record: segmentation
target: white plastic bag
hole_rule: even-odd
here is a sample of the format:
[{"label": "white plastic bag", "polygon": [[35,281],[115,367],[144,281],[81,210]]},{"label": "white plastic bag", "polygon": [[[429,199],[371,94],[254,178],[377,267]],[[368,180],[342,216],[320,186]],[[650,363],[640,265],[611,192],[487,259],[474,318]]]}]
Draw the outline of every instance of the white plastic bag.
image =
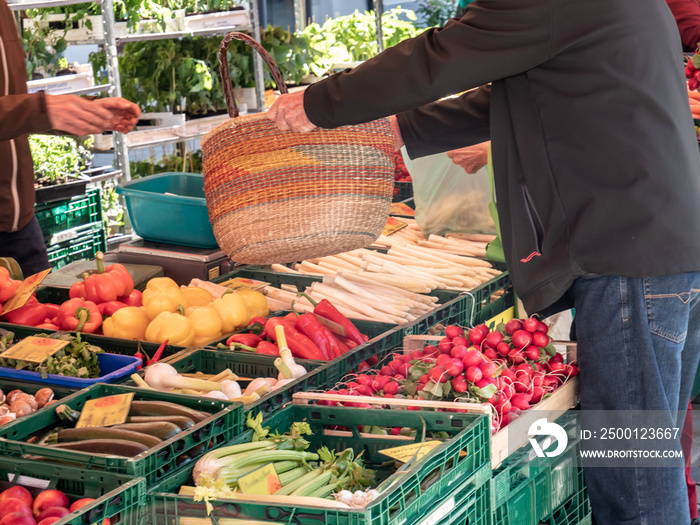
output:
[{"label": "white plastic bag", "polygon": [[487,165],[470,175],[461,167],[457,165],[444,152],[411,160],[404,146],[401,151],[406,167],[412,178],[416,221],[422,232],[426,237],[431,234],[464,233],[497,234],[497,228],[489,212],[489,204],[492,200]]}]

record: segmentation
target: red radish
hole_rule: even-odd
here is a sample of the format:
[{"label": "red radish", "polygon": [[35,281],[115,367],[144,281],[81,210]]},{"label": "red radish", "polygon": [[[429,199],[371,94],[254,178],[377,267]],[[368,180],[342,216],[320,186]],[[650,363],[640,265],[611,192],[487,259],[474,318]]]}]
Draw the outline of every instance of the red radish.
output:
[{"label": "red radish", "polygon": [[569,364],[565,365],[565,369],[564,372],[567,377],[573,377],[579,374],[579,367],[574,363]]},{"label": "red radish", "polygon": [[372,396],[374,392],[370,386],[368,385],[360,384],[356,389],[356,390],[360,395],[367,396]]},{"label": "red radish", "polygon": [[550,341],[549,337],[545,332],[537,331],[532,334],[532,341],[533,345],[540,348],[544,348],[548,345]]},{"label": "red radish", "polygon": [[430,376],[426,373],[427,374],[423,374],[419,379],[419,383],[424,384],[430,381]]},{"label": "red radish", "polygon": [[43,491],[37,495],[34,501],[32,509],[35,516],[39,516],[43,510],[53,507],[63,507],[68,508],[70,505],[68,498],[64,493],[59,490],[53,489],[49,489]]},{"label": "red radish", "polygon": [[434,345],[426,345],[423,350],[424,355],[426,356],[430,356],[434,355],[438,353],[438,347]]},{"label": "red radish", "polygon": [[466,369],[465,374],[467,380],[472,383],[476,383],[480,381],[483,376],[483,372],[478,366],[472,366]]},{"label": "red radish", "polygon": [[503,373],[497,377],[497,385],[500,389],[502,385],[506,385],[513,384],[514,380],[509,376],[508,376]]},{"label": "red radish", "polygon": [[460,359],[453,358],[448,364],[445,368],[448,375],[452,377],[460,376],[464,370],[464,365]]},{"label": "red radish", "polygon": [[447,382],[448,378],[444,368],[435,366],[437,367],[432,368],[428,373],[432,381],[436,383],[443,383]]},{"label": "red radish", "polygon": [[538,321],[537,327],[537,331],[540,332],[542,332],[546,334],[548,333],[548,327],[544,322],[540,321]]},{"label": "red radish", "polygon": [[394,381],[392,381],[383,386],[383,392],[384,394],[393,395],[397,394],[399,390],[399,383]]},{"label": "red radish", "polygon": [[413,350],[409,355],[411,356],[411,360],[417,360],[421,359],[424,355],[424,352],[421,350]]},{"label": "red radish", "polygon": [[460,327],[456,325],[447,325],[445,328],[445,335],[451,339],[453,339],[456,337],[462,336],[464,334],[464,330]]},{"label": "red radish", "polygon": [[363,372],[370,369],[370,364],[365,361],[363,361],[358,364],[358,372]]},{"label": "red radish", "polygon": [[469,347],[469,341],[467,337],[463,335],[462,335],[452,339],[452,342],[453,346],[462,345]]},{"label": "red radish", "polygon": [[544,395],[544,391],[542,387],[533,387],[532,392],[531,390],[532,397],[530,401],[533,405],[539,403]]},{"label": "red radish", "polygon": [[435,365],[441,367],[445,367],[451,362],[453,358],[448,354],[442,354],[437,357],[437,358],[435,362]]},{"label": "red radish", "polygon": [[564,364],[557,361],[552,361],[550,360],[547,365],[549,372],[553,374],[564,374],[565,366]]},{"label": "red radish", "polygon": [[481,370],[484,377],[495,377],[498,368],[496,364],[490,361],[482,363],[479,367]]},{"label": "red radish", "polygon": [[557,353],[549,359],[548,362],[556,362],[563,363],[564,359],[562,354],[558,353]]},{"label": "red radish", "polygon": [[456,345],[451,349],[450,356],[454,358],[462,359],[464,356],[468,351],[468,347],[464,345]]},{"label": "red radish", "polygon": [[485,338],[485,334],[481,330],[476,328],[472,328],[468,334],[468,338],[471,344],[477,345],[481,345],[481,344]]},{"label": "red radish", "polygon": [[0,520],[0,525],[36,525],[36,522],[34,518],[31,514],[27,514],[20,512],[16,512],[14,513],[8,514]]},{"label": "red radish", "polygon": [[503,333],[495,331],[491,332],[485,337],[484,342],[485,345],[491,348],[496,348],[499,343],[503,342]]},{"label": "red radish", "polygon": [[406,379],[406,376],[405,376],[401,374],[395,374],[393,377],[392,375],[393,379],[394,379],[398,381],[402,381]]},{"label": "red radish", "polygon": [[371,356],[366,359],[367,363],[371,366],[378,364],[379,360],[378,356],[376,355],[372,356]]},{"label": "red radish", "polygon": [[533,387],[541,387],[543,383],[543,374],[537,373],[532,378],[532,379],[531,383]]},{"label": "red radish", "polygon": [[517,330],[512,336],[512,343],[514,347],[518,349],[522,349],[528,346],[532,343],[532,335],[529,331],[523,330]]},{"label": "red radish", "polygon": [[390,431],[390,435],[394,435],[394,436],[402,434],[401,433],[401,427],[392,427]]},{"label": "red radish", "polygon": [[538,324],[539,320],[533,317],[529,317],[523,321],[523,329],[531,333],[535,332],[537,329]]},{"label": "red radish", "polygon": [[514,383],[512,384],[504,383],[506,384],[502,384],[502,388],[498,388],[504,397],[505,396],[508,400],[509,399],[516,393],[516,388]]},{"label": "red radish", "polygon": [[400,359],[395,358],[391,361],[388,364],[389,367],[395,371],[393,372],[398,372],[403,365],[405,363]]},{"label": "red radish", "polygon": [[559,379],[552,375],[545,375],[543,381],[542,388],[546,391],[551,391],[557,388],[559,383]]},{"label": "red radish", "polygon": [[386,376],[390,376],[394,375],[395,371],[394,369],[387,365],[383,366],[382,366],[379,372],[382,375]]},{"label": "red radish", "polygon": [[480,330],[483,334],[485,338],[487,336],[490,331],[489,327],[486,324],[482,323],[477,325],[473,328]]},{"label": "red radish", "polygon": [[31,508],[24,503],[26,502],[17,498],[5,498],[0,504],[0,518],[13,513],[24,513],[29,515],[33,514]]},{"label": "red radish", "polygon": [[69,508],[59,507],[51,507],[41,512],[37,518],[38,523],[39,522],[47,518],[56,517],[60,518],[70,513]]},{"label": "red radish", "polygon": [[352,381],[347,383],[346,382],[346,386],[349,390],[353,390],[356,389],[359,385],[360,384],[354,381]]},{"label": "red radish", "polygon": [[399,370],[397,370],[397,372],[407,378],[410,374],[411,364],[406,362],[407,363],[403,363]]},{"label": "red radish", "polygon": [[524,362],[525,360],[525,355],[523,351],[523,350],[518,349],[514,349],[509,353],[508,357],[511,362],[515,364],[520,364]]},{"label": "red radish", "polygon": [[517,393],[510,398],[510,401],[513,407],[517,408],[521,410],[526,410],[530,408],[530,400],[532,399],[532,395],[527,393]]},{"label": "red radish", "polygon": [[515,370],[511,369],[506,369],[501,372],[500,377],[505,377],[509,378],[512,382],[516,380],[516,374]]},{"label": "red radish", "polygon": [[31,508],[33,504],[34,499],[30,492],[25,488],[19,485],[15,485],[3,491],[0,495],[0,503],[2,503],[5,499],[12,498],[18,499],[24,502],[27,507]]},{"label": "red radish", "polygon": [[490,385],[495,384],[495,379],[491,377],[482,377],[482,379],[481,379],[474,384],[478,388],[484,388]]},{"label": "red radish", "polygon": [[371,385],[373,379],[371,376],[364,374],[358,374],[355,380],[358,384],[363,385],[367,385],[367,386]]},{"label": "red radish", "polygon": [[524,351],[524,354],[526,358],[532,361],[538,361],[541,357],[541,348],[534,345],[527,346]]},{"label": "red radish", "polygon": [[546,372],[547,370],[544,364],[538,361],[539,362],[534,363],[534,365],[537,369],[538,372]]},{"label": "red radish", "polygon": [[498,414],[503,414],[509,412],[512,408],[511,402],[503,396],[499,396],[497,401],[495,405],[496,410]]},{"label": "red radish", "polygon": [[533,376],[535,372],[532,365],[528,363],[523,363],[518,365],[515,367],[515,371],[516,375],[519,371],[523,371],[527,373],[528,375]]},{"label": "red radish", "polygon": [[495,360],[499,359],[500,355],[492,348],[486,348],[483,353],[484,356],[489,360]]},{"label": "red radish", "polygon": [[516,391],[520,393],[526,392],[530,389],[531,381],[531,377],[527,373],[523,372],[519,372],[517,375],[517,380],[513,384]]},{"label": "red radish", "polygon": [[464,375],[459,375],[452,378],[451,384],[454,391],[458,393],[463,393],[467,391],[468,387],[467,381]]},{"label": "red radish", "polygon": [[438,349],[439,353],[445,354],[449,354],[453,346],[453,344],[450,338],[444,337],[438,343]]},{"label": "red radish", "polygon": [[496,351],[502,356],[506,358],[511,350],[511,346],[508,343],[504,342],[500,342],[496,347]]},{"label": "red radish", "polygon": [[410,363],[413,359],[411,353],[406,353],[408,354],[403,354],[397,359],[399,359],[405,363]]},{"label": "red radish", "polygon": [[481,364],[484,360],[483,354],[475,349],[469,349],[465,355],[462,360],[465,368],[472,366],[477,366]]},{"label": "red radish", "polygon": [[507,322],[505,326],[506,334],[511,336],[517,331],[523,329],[523,322],[519,319],[512,319]]}]

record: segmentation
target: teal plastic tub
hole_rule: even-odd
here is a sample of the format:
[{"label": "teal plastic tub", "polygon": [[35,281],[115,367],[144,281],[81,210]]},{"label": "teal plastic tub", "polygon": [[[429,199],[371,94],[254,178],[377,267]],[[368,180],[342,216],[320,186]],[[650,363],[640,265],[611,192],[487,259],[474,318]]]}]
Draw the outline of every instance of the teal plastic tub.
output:
[{"label": "teal plastic tub", "polygon": [[137,235],[147,240],[204,248],[214,248],[218,247],[209,218],[204,193],[203,174],[176,172],[167,172],[125,182],[117,186],[117,193],[124,196],[127,211],[133,228]]}]

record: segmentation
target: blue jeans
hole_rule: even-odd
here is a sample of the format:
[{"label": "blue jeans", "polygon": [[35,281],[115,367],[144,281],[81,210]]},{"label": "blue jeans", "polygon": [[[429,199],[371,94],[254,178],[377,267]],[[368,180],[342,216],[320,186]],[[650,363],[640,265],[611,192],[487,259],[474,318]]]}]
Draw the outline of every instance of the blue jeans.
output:
[{"label": "blue jeans", "polygon": [[[665,415],[660,425],[670,425],[681,429],[700,355],[700,271],[651,278],[635,279],[613,276],[578,279],[574,284],[576,334],[580,369],[582,427],[588,410],[654,411]],[[682,461],[675,467],[648,467],[633,459],[628,467],[587,467],[584,460],[584,475],[590,498],[595,522],[599,525],[685,525],[690,523],[686,485]]]}]

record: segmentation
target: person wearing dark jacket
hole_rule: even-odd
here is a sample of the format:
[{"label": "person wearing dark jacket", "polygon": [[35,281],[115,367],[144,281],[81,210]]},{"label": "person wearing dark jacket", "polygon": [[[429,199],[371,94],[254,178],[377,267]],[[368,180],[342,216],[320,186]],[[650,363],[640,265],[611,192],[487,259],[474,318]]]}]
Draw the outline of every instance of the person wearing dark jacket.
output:
[{"label": "person wearing dark jacket", "polygon": [[[678,28],[666,4],[654,0],[474,0],[463,17],[393,46],[352,70],[343,71],[295,93],[281,95],[267,114],[283,130],[303,131],[354,124],[395,114],[397,147],[404,143],[411,158],[473,145],[490,139],[500,228],[509,275],[526,311],[544,316],[574,306],[576,310],[582,425],[591,428],[591,414],[607,411],[654,416],[657,428],[681,428],[700,350],[700,159],[687,96]],[[637,458],[603,467],[585,461],[583,470],[597,524],[689,524],[688,504],[682,460],[655,469]],[[664,444],[680,451],[679,432]]]},{"label": "person wearing dark jacket", "polygon": [[0,123],[0,257],[12,257],[18,260],[25,277],[49,267],[48,259],[40,227],[34,215],[34,173],[28,135],[35,133],[49,133],[57,131],[77,135],[100,133],[106,130],[114,130],[126,133],[134,127],[140,113],[138,106],[122,98],[117,97],[98,99],[91,101],[75,95],[47,95],[42,92],[28,94],[25,60],[21,39],[14,18],[5,0],[0,0]]}]

